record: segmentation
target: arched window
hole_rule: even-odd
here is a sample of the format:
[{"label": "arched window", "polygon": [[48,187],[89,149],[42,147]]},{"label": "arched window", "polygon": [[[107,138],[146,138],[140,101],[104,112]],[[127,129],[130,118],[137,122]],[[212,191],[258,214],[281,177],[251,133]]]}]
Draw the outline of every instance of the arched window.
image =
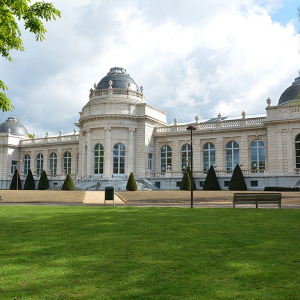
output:
[{"label": "arched window", "polygon": [[296,168],[300,168],[300,134],[298,134],[295,139],[295,154]]},{"label": "arched window", "polygon": [[57,169],[57,157],[56,153],[52,152],[49,157],[50,161],[50,171],[51,175],[56,175]]},{"label": "arched window", "polygon": [[63,162],[64,170],[66,170],[66,174],[69,174],[67,173],[71,174],[71,156],[70,151],[69,153],[68,151],[64,153],[63,158]]},{"label": "arched window", "polygon": [[36,171],[38,175],[42,175],[41,174],[43,171],[43,156],[40,152],[36,157]]},{"label": "arched window", "polygon": [[94,149],[94,173],[95,175],[99,174],[103,174],[104,160],[104,148],[102,144],[97,144]]},{"label": "arched window", "polygon": [[28,172],[30,168],[30,155],[28,154],[27,153],[24,157],[24,175],[28,175]]},{"label": "arched window", "polygon": [[216,160],[215,153],[215,147],[213,143],[207,142],[209,143],[204,144],[203,149],[203,170],[206,171],[210,168],[210,166],[215,164]]},{"label": "arched window", "polygon": [[161,147],[161,172],[166,172],[169,165],[170,170],[172,170],[172,150],[170,146],[166,145],[165,145]]},{"label": "arched window", "polygon": [[251,142],[251,169],[254,170],[265,169],[265,146],[262,140],[258,139]]},{"label": "arched window", "polygon": [[226,148],[226,170],[234,170],[235,167],[238,163],[239,165],[239,144],[235,141],[231,141],[227,143]]},{"label": "arched window", "polygon": [[123,144],[119,143],[118,143],[114,145],[113,150],[113,174],[116,175],[121,175],[125,174],[125,156],[126,158],[125,151],[125,147]]},{"label": "arched window", "polygon": [[[189,144],[184,144],[181,148],[181,167],[182,171],[185,171],[187,167],[187,162],[189,166],[191,163],[191,145]],[[188,162],[186,161],[188,158]]]}]

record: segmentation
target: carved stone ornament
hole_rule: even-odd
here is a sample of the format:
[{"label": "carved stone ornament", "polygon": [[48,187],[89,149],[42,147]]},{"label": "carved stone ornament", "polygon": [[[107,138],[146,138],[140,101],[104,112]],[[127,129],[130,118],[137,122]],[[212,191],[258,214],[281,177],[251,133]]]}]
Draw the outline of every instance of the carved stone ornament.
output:
[{"label": "carved stone ornament", "polygon": [[266,101],[268,105],[269,107],[271,103],[271,99],[269,97]]},{"label": "carved stone ornament", "polygon": [[46,132],[46,137],[49,137],[49,131]]},{"label": "carved stone ornament", "polygon": [[140,88],[141,93],[143,94],[143,91],[144,89],[142,85]]},{"label": "carved stone ornament", "polygon": [[93,88],[91,88],[90,91],[91,94],[93,92]]},{"label": "carved stone ornament", "polygon": [[8,133],[9,135],[11,133],[11,129],[9,127],[7,131]]},{"label": "carved stone ornament", "polygon": [[77,133],[77,129],[75,127],[74,131],[74,135],[78,134]]},{"label": "carved stone ornament", "polygon": [[177,125],[178,119],[176,117],[174,120],[174,125]]},{"label": "carved stone ornament", "polygon": [[131,87],[131,83],[129,81],[127,84],[128,89],[132,88]]},{"label": "carved stone ornament", "polygon": [[33,139],[37,138],[36,137],[36,133],[33,133]]},{"label": "carved stone ornament", "polygon": [[94,83],[94,89],[96,89],[97,85],[98,84]]},{"label": "carved stone ornament", "polygon": [[218,119],[221,120],[221,114],[219,112],[218,117]]},{"label": "carved stone ornament", "polygon": [[109,85],[108,89],[112,89],[113,81],[111,79],[108,83]]},{"label": "carved stone ornament", "polygon": [[245,119],[246,113],[244,110],[242,113],[242,118]]},{"label": "carved stone ornament", "polygon": [[196,123],[200,122],[199,121],[199,118],[197,114],[195,118]]},{"label": "carved stone ornament", "polygon": [[63,135],[63,131],[61,130],[59,131],[60,135]]}]

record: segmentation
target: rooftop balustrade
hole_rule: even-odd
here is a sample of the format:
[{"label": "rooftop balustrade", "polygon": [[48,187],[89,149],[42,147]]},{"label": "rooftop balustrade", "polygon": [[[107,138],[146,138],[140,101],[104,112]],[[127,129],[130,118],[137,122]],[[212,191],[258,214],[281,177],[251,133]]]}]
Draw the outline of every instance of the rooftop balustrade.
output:
[{"label": "rooftop balustrade", "polygon": [[56,143],[62,142],[60,143],[71,142],[78,142],[79,140],[79,135],[71,134],[73,135],[65,135],[49,137],[39,138],[32,138],[20,141],[21,146],[28,146],[46,144]]},{"label": "rooftop balustrade", "polygon": [[143,100],[144,100],[144,94],[140,92],[129,90],[131,89],[117,89],[111,88],[113,89],[108,89],[94,90],[90,92],[90,99],[96,96],[98,97],[110,95],[115,96],[123,95],[127,96],[131,96],[139,98]]}]

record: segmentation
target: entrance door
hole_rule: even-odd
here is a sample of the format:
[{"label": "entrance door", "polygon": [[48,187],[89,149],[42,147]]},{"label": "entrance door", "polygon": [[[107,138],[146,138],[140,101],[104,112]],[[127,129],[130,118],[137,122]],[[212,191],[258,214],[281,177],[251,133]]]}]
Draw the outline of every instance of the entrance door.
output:
[{"label": "entrance door", "polygon": [[114,145],[113,150],[113,175],[125,175],[125,147],[123,144],[119,143],[118,143]]}]

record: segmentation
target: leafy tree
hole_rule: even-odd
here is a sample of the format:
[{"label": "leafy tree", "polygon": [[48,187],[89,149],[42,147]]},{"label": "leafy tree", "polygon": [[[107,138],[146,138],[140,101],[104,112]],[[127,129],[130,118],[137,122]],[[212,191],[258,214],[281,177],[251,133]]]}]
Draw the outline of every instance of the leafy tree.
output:
[{"label": "leafy tree", "polygon": [[126,186],[126,190],[131,191],[136,191],[138,189],[137,186],[137,185],[133,172],[131,172]]},{"label": "leafy tree", "polygon": [[[31,0],[2,0],[0,3],[0,55],[12,62],[13,60],[9,52],[13,49],[21,51],[24,51],[23,43],[21,37],[21,31],[16,20],[24,20],[25,29],[35,34],[36,39],[41,41],[46,38],[44,36],[46,30],[41,20],[49,21],[53,18],[55,20],[57,16],[61,17],[61,12],[54,7],[51,3],[37,2],[31,5],[30,6]],[[5,91],[8,89],[4,82],[0,80],[0,103],[0,108],[3,111],[10,111],[14,108],[10,101],[6,96]]]},{"label": "leafy tree", "polygon": [[242,171],[237,163],[233,172],[231,179],[229,183],[229,190],[233,190],[242,191],[247,190],[247,185],[246,185]]},{"label": "leafy tree", "polygon": [[29,169],[26,179],[24,186],[24,190],[35,190],[35,184],[34,180],[33,175],[30,169]]},{"label": "leafy tree", "polygon": [[204,183],[203,190],[221,190],[216,174],[213,166],[211,166],[208,172]]},{"label": "leafy tree", "polygon": [[32,139],[34,138],[33,134],[28,133],[28,137]]},{"label": "leafy tree", "polygon": [[[190,180],[192,178],[191,173],[191,169],[189,165],[187,168],[187,172],[189,173]],[[193,190],[196,190],[196,186],[195,181],[193,176]]]},{"label": "leafy tree", "polygon": [[[10,190],[17,190],[17,180],[18,182],[18,190],[21,190],[22,189],[21,182],[20,178],[19,173],[17,170],[16,168],[10,185]],[[18,181],[17,179],[18,177]]]},{"label": "leafy tree", "polygon": [[72,179],[70,174],[68,173],[64,182],[63,187],[62,185],[62,190],[75,191],[76,189],[75,185]]},{"label": "leafy tree", "polygon": [[191,182],[190,177],[188,171],[184,172],[184,173],[180,187],[181,190],[185,190],[190,191],[191,189]]},{"label": "leafy tree", "polygon": [[38,186],[38,190],[47,190],[49,187],[49,183],[46,172],[44,171],[46,170],[44,170],[41,175],[39,181]]}]

